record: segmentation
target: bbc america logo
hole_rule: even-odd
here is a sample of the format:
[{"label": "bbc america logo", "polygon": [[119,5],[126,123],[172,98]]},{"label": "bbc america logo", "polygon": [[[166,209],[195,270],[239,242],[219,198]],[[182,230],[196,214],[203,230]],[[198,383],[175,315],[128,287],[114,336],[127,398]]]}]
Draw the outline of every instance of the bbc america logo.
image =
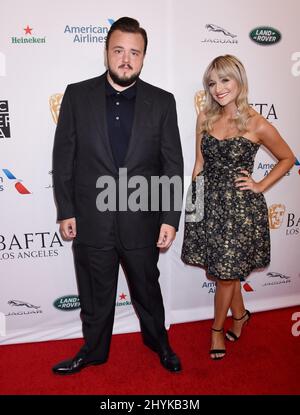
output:
[{"label": "bbc america logo", "polygon": [[11,137],[10,130],[10,123],[9,116],[8,101],[6,100],[0,100],[0,139],[3,138],[9,138]]}]

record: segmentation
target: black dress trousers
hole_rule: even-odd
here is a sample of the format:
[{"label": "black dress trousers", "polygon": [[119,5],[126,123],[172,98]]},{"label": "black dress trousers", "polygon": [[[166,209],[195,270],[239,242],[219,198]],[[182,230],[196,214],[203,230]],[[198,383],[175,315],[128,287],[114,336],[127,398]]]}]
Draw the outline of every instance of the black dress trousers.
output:
[{"label": "black dress trousers", "polygon": [[130,250],[123,248],[120,239],[116,236],[114,245],[106,248],[96,248],[74,242],[73,246],[76,272],[81,306],[81,314],[85,344],[78,354],[89,360],[107,361],[108,357],[113,327],[119,266],[122,265],[127,279],[132,303],[139,319],[144,343],[153,350],[160,353],[170,349],[165,324],[165,315],[160,285],[158,280],[160,275],[157,265],[159,254],[159,250],[156,246],[152,246],[139,249]]}]

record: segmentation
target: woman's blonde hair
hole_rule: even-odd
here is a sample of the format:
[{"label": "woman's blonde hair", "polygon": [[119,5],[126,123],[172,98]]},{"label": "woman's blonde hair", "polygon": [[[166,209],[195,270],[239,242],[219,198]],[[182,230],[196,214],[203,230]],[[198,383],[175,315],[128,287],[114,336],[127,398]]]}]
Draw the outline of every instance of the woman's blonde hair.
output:
[{"label": "woman's blonde hair", "polygon": [[209,65],[206,70],[203,77],[203,84],[206,94],[205,104],[203,109],[205,117],[205,119],[201,127],[201,132],[205,131],[210,132],[212,129],[214,123],[220,118],[222,110],[222,106],[214,100],[210,92],[209,87],[211,73],[214,69],[219,77],[228,77],[235,80],[237,82],[239,91],[236,101],[237,109],[237,113],[234,119],[238,131],[243,132],[246,130],[246,125],[250,115],[248,100],[248,82],[244,66],[235,56],[231,55],[217,56]]}]

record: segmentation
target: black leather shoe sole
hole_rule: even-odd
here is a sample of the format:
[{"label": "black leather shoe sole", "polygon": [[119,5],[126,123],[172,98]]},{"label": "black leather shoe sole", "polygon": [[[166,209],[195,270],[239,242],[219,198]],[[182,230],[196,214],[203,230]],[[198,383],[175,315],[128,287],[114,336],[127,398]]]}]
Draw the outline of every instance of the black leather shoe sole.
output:
[{"label": "black leather shoe sole", "polygon": [[58,365],[53,367],[52,370],[53,373],[57,375],[70,375],[78,373],[82,370],[90,366],[94,366],[103,364],[107,361],[90,361],[92,362],[83,363],[76,366],[69,365],[71,366],[69,367],[68,368],[66,364],[65,368],[62,364],[60,367],[58,363]]}]

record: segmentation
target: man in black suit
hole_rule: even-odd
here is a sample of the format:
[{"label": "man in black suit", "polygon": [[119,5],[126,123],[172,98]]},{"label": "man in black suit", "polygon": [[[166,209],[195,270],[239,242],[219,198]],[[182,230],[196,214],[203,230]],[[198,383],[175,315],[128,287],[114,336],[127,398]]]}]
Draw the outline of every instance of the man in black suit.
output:
[{"label": "man in black suit", "polygon": [[[160,248],[167,249],[175,238],[181,209],[178,205],[178,189],[182,201],[183,163],[174,96],[170,93],[146,83],[139,79],[147,46],[147,34],[135,19],[124,17],[112,24],[106,40],[106,52],[108,71],[102,76],[68,86],[64,95],[55,137],[53,156],[53,169],[54,187],[62,236],[66,239],[73,239],[73,248],[80,300],[83,329],[84,345],[74,358],[58,363],[53,369],[54,374],[70,374],[75,373],[90,365],[103,364],[108,358],[114,318],[114,311],[119,264],[124,267],[133,304],[139,318],[144,343],[158,354],[161,363],[168,371],[177,372],[181,370],[180,360],[170,347],[164,323],[165,318],[157,265]],[[151,178],[163,176],[171,180],[177,178],[177,185],[169,185],[169,208],[162,208],[162,194],[166,189],[160,188],[159,209],[153,201]],[[135,207],[142,200],[147,202],[138,209],[132,208],[133,187],[124,189],[124,173],[127,179],[142,178],[147,187],[136,201]],[[108,209],[102,196],[104,191],[117,207]],[[115,194],[109,193],[102,181],[108,177],[116,184],[109,189]],[[127,191],[128,203],[124,208],[124,195]]]}]

